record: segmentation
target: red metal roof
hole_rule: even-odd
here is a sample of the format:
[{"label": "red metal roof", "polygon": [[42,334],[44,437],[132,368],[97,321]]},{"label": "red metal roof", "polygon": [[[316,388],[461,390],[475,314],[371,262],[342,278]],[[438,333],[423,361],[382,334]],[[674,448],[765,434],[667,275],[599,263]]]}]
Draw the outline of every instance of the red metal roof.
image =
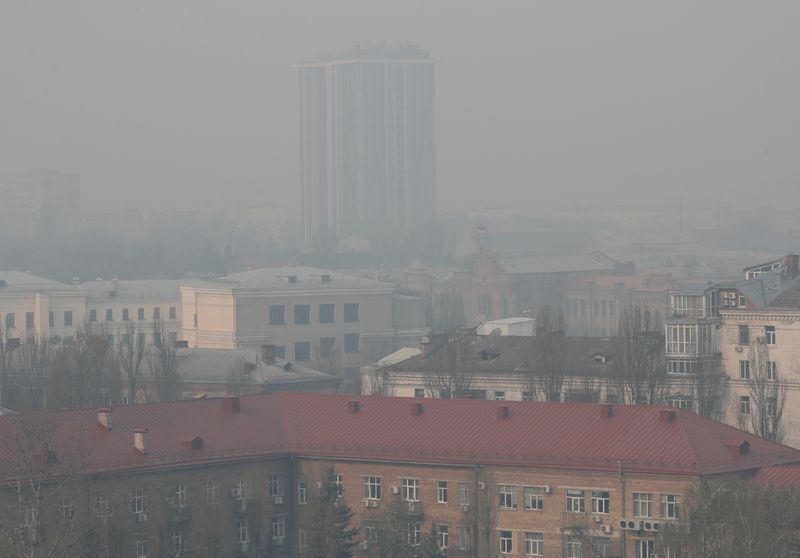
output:
[{"label": "red metal roof", "polygon": [[[111,431],[98,424],[95,409],[62,411],[40,415],[41,420],[51,420],[58,430],[56,450],[60,454],[77,445],[87,447],[85,462],[88,469],[113,470],[224,460],[250,455],[295,455],[456,464],[499,464],[557,468],[617,470],[696,475],[755,469],[769,464],[800,463],[800,451],[777,444],[683,410],[670,408],[672,416],[660,413],[665,407],[615,406],[611,418],[601,418],[602,405],[579,403],[543,403],[377,397],[358,397],[304,393],[273,393],[240,397],[240,413],[233,413],[223,398],[114,407]],[[0,417],[0,439],[11,440],[18,416]],[[147,452],[144,456],[133,447],[133,430],[147,427]],[[0,444],[0,474],[9,472],[14,457],[8,444]],[[201,436],[203,449],[194,449],[181,441],[188,437]],[[503,418],[497,411],[498,405],[508,406],[510,416]],[[746,454],[731,440],[749,443]],[[359,401],[359,411],[352,414],[350,401]],[[415,413],[417,402],[425,405],[420,415]]]},{"label": "red metal roof", "polygon": [[772,466],[761,468],[752,478],[753,482],[764,486],[771,485],[777,488],[788,488],[800,486],[800,466],[793,465],[787,466]]}]

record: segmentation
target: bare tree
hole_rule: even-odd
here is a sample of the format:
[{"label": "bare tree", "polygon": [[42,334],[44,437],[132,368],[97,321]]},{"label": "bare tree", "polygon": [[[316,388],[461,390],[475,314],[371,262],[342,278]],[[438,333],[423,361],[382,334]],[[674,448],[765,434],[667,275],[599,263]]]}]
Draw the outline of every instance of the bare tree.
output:
[{"label": "bare tree", "polygon": [[621,310],[617,333],[612,342],[613,366],[613,378],[624,403],[653,405],[661,403],[667,383],[663,333],[648,309],[635,305],[626,307]]},{"label": "bare tree", "polygon": [[112,388],[118,383],[112,379],[118,372],[118,368],[112,358],[111,342],[105,332],[92,333],[86,325],[77,328],[72,342],[63,344],[54,352],[50,377],[46,396],[48,407],[80,407],[106,405],[116,397],[112,394]]},{"label": "bare tree", "polygon": [[252,393],[260,387],[260,383],[256,382],[253,376],[256,366],[241,356],[237,356],[228,370],[226,374],[226,392],[230,395],[236,395],[248,393]]},{"label": "bare tree", "polygon": [[377,395],[390,396],[394,395],[394,388],[392,379],[385,366],[376,365],[368,369],[365,373],[362,379],[362,395]]},{"label": "bare tree", "polygon": [[496,537],[498,506],[497,492],[498,488],[493,474],[484,467],[478,465],[475,469],[469,502],[469,510],[466,518],[469,537],[470,554],[474,558],[481,558],[496,555],[497,542]]},{"label": "bare tree", "polygon": [[567,373],[566,366],[566,360],[567,348],[565,334],[565,322],[562,309],[545,306],[537,314],[536,323],[537,331],[531,342],[525,357],[525,368],[526,372],[523,378],[523,387],[530,395],[530,400],[542,400],[550,402],[558,402],[562,400],[565,381]]},{"label": "bare tree", "polygon": [[154,386],[159,401],[172,401],[180,398],[182,393],[182,376],[177,369],[176,349],[169,341],[163,326],[159,320],[155,320],[152,325],[153,346],[151,351],[147,353],[147,360],[150,373],[150,379]]},{"label": "bare tree", "polygon": [[718,365],[717,367],[709,369],[702,369],[697,371],[694,378],[695,398],[697,402],[695,410],[700,415],[719,420],[722,408],[721,403],[725,387],[726,376]]},{"label": "bare tree", "polygon": [[40,409],[45,406],[44,395],[50,372],[51,362],[51,350],[46,338],[32,335],[25,343],[17,349],[15,361],[16,371],[24,393],[22,404],[23,408],[30,409]]},{"label": "bare tree", "polygon": [[117,350],[118,362],[127,383],[129,401],[134,404],[138,401],[138,394],[142,377],[142,367],[145,357],[145,343],[144,334],[134,323],[129,321],[125,327],[124,334],[119,336],[117,342]]},{"label": "bare tree", "polygon": [[472,348],[472,342],[476,336],[471,333],[452,340],[446,341],[439,346],[432,349],[426,358],[432,361],[432,367],[425,371],[425,385],[428,396],[434,398],[459,398],[464,396],[473,386],[475,374],[471,367],[469,355]]},{"label": "bare tree", "polygon": [[3,324],[0,322],[0,408],[9,403],[6,401],[7,396],[10,391],[10,378],[12,374],[12,362],[14,347],[9,341],[7,337],[7,333],[3,328]]},{"label": "bare tree", "polygon": [[750,347],[746,368],[742,373],[749,404],[747,409],[737,399],[737,420],[741,428],[749,430],[761,437],[771,440],[781,442],[784,436],[783,416],[787,395],[787,386],[785,381],[780,377],[775,363],[769,360],[769,354],[767,345],[760,341]]}]

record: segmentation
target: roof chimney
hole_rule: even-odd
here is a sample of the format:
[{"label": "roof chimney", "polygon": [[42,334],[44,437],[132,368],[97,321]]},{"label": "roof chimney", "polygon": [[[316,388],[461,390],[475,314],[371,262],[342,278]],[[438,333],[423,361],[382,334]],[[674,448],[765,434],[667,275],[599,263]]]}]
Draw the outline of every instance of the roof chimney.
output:
[{"label": "roof chimney", "polygon": [[97,408],[97,417],[98,423],[108,430],[112,430],[112,410],[109,406],[104,408]]},{"label": "roof chimney", "polygon": [[275,365],[276,361],[275,348],[276,350],[275,344],[261,344],[261,361],[266,365],[270,366]]},{"label": "roof chimney", "polygon": [[600,412],[601,418],[607,419],[613,417],[614,411],[613,405],[608,404],[604,404],[600,406]]},{"label": "roof chimney", "polygon": [[203,449],[204,445],[203,438],[199,436],[187,436],[180,438],[181,444],[188,449],[197,450]]},{"label": "roof chimney", "polygon": [[793,254],[785,255],[783,259],[784,270],[784,274],[785,278],[796,278],[800,272],[800,256]]},{"label": "roof chimney", "polygon": [[351,414],[356,414],[360,412],[361,408],[360,402],[356,400],[352,400],[348,402],[348,413]]},{"label": "roof chimney", "polygon": [[509,417],[510,415],[510,409],[508,405],[498,405],[496,411],[497,418],[499,418],[504,419]]},{"label": "roof chimney", "polygon": [[230,414],[236,414],[240,413],[240,401],[238,397],[229,397],[222,400],[223,410]]},{"label": "roof chimney", "polygon": [[663,409],[659,411],[659,422],[665,422],[663,423],[673,422],[676,418],[676,411],[672,410]]},{"label": "roof chimney", "polygon": [[745,440],[734,439],[723,442],[723,445],[735,453],[739,455],[747,455],[749,452],[750,443]]},{"label": "roof chimney", "polygon": [[136,450],[143,454],[147,454],[147,442],[148,428],[135,428],[134,431],[134,445]]},{"label": "roof chimney", "polygon": [[424,412],[424,404],[420,402],[414,402],[416,403],[412,403],[412,415],[417,416],[421,416]]}]

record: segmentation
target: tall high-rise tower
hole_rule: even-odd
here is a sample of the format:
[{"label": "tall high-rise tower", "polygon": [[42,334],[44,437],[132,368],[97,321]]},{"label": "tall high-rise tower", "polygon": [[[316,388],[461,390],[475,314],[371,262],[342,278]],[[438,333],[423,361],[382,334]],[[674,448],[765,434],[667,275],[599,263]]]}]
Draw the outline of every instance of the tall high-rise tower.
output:
[{"label": "tall high-rise tower", "polygon": [[348,51],[321,55],[320,61],[299,65],[300,93],[300,179],[306,246],[313,248],[352,235],[373,239],[391,238],[415,231],[434,221],[436,214],[435,188],[434,65],[429,52],[407,44],[355,47]]}]

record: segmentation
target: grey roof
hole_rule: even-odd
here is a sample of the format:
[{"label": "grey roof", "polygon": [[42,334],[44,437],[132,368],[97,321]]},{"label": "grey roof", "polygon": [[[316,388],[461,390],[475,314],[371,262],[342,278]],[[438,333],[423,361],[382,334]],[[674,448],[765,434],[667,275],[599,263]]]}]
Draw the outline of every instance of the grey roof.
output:
[{"label": "grey roof", "polygon": [[82,284],[81,288],[89,292],[89,302],[99,302],[113,300],[141,300],[180,299],[179,287],[190,282],[186,279],[182,280],[101,280],[89,281]]},{"label": "grey roof", "polygon": [[4,286],[0,287],[0,293],[9,291],[22,292],[34,292],[71,291],[76,290],[75,287],[56,281],[37,276],[30,273],[10,270],[6,271],[0,270],[0,281],[4,281]]},{"label": "grey roof", "polygon": [[196,288],[242,289],[271,290],[285,290],[289,288],[301,290],[312,289],[332,289],[351,288],[394,291],[394,285],[375,280],[337,272],[308,267],[277,267],[257,269],[217,278],[193,280],[186,282]]},{"label": "grey roof", "polygon": [[798,278],[786,279],[780,270],[762,274],[752,279],[748,280],[743,279],[729,282],[719,283],[719,286],[723,288],[728,287],[736,288],[742,294],[758,309],[774,305],[774,301],[784,292],[794,287],[798,283]]},{"label": "grey roof", "polygon": [[[486,336],[468,335],[449,342],[459,357],[455,358],[457,365],[474,373],[505,374],[517,373],[529,366],[530,352],[537,338],[530,336],[525,337],[513,336]],[[583,376],[597,376],[606,374],[611,357],[611,340],[607,338],[566,337],[566,360],[565,365],[567,374]],[[442,358],[447,350],[443,345],[428,353],[427,357],[413,356],[388,367],[388,372],[432,372],[441,366]],[[606,357],[602,363],[595,362],[593,356],[600,355]]]},{"label": "grey roof", "polygon": [[794,309],[800,309],[800,281],[795,280],[790,287],[785,289],[770,303],[769,308]]}]

